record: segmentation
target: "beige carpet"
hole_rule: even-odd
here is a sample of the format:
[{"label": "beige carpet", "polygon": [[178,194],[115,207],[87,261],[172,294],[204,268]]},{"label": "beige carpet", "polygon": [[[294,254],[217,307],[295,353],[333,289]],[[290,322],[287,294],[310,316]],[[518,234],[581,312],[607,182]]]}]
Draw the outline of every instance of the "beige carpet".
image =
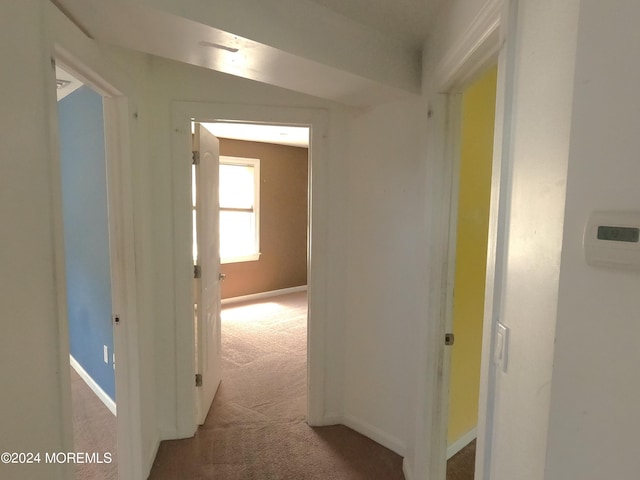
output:
[{"label": "beige carpet", "polygon": [[475,472],[475,462],[476,440],[474,440],[447,461],[447,480],[473,480]]},{"label": "beige carpet", "polygon": [[274,480],[278,479],[341,480],[402,480],[402,458],[345,426],[311,428],[305,423],[306,405],[306,293],[275,297],[265,302],[235,306],[223,310],[223,380],[205,423],[193,439],[162,442],[149,479],[165,479]]},{"label": "beige carpet", "polygon": [[75,480],[117,480],[117,451],[116,418],[111,412],[98,398],[75,371],[72,367],[71,370],[72,404],[73,412],[74,452],[97,453],[101,455],[110,451],[113,460],[111,464],[75,464]]}]

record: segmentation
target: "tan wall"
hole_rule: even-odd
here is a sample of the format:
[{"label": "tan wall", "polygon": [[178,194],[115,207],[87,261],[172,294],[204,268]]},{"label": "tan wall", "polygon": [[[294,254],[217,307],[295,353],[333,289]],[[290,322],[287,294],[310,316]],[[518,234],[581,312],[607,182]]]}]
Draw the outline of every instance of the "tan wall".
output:
[{"label": "tan wall", "polygon": [[227,275],[222,285],[222,299],[303,285],[307,284],[308,149],[303,148],[226,139],[220,139],[220,155],[225,156],[234,156],[260,159],[260,247],[261,255],[259,260],[221,265],[221,271]]}]

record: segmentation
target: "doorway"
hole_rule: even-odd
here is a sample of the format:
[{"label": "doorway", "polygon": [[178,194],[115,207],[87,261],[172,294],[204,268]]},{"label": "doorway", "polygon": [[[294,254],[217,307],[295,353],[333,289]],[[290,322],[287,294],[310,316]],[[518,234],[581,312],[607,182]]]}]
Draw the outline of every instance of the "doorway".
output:
[{"label": "doorway", "polygon": [[[60,201],[56,203],[58,236],[56,242],[56,254],[67,262],[61,264],[59,300],[66,314],[61,317],[60,330],[66,337],[60,353],[61,368],[69,369],[69,375],[61,375],[63,391],[71,392],[69,384],[75,382],[95,408],[105,408],[115,422],[115,446],[112,452],[99,452],[90,459],[108,464],[105,453],[109,453],[111,466],[117,465],[110,477],[101,473],[100,478],[137,478],[143,475],[141,447],[139,377],[138,365],[129,361],[133,353],[137,354],[137,288],[133,234],[134,228],[128,129],[128,100],[122,93],[96,74],[95,69],[85,66],[67,52],[55,47],[57,75],[52,71],[51,80],[63,88],[75,83],[78,89],[65,100],[75,104],[64,121],[55,114],[52,119],[52,149],[59,163],[54,166],[59,176]],[[105,336],[99,340],[83,342],[82,338],[99,330]],[[72,369],[70,354],[82,368]],[[75,152],[75,156],[61,150],[69,145]],[[89,133],[101,141],[91,145]],[[85,281],[90,271],[97,280]],[[68,431],[73,433],[72,420],[69,416]],[[82,204],[82,196],[90,199],[90,204]],[[100,388],[91,389],[89,378]],[[81,245],[83,258],[73,241]],[[86,300],[84,304],[76,302],[78,298]],[[96,328],[88,319],[94,317]],[[95,394],[101,390],[105,394],[100,397]],[[81,96],[72,101],[73,94]],[[116,390],[118,406],[115,408]]]},{"label": "doorway", "polygon": [[306,287],[308,262],[309,133],[309,127],[295,126],[216,122],[203,125],[220,139],[221,272],[224,276],[221,298],[223,302],[250,300],[257,295],[266,296]]},{"label": "doorway", "polygon": [[475,470],[475,441],[477,433],[481,364],[483,343],[483,326],[491,183],[497,78],[497,66],[493,66],[464,90],[461,95],[461,121],[457,175],[455,209],[452,242],[455,246],[454,261],[455,267],[451,313],[451,330],[454,335],[450,361],[447,436],[447,480],[473,480]]},{"label": "doorway", "polygon": [[[513,66],[516,56],[515,34],[517,9],[513,3],[494,2],[491,9],[480,13],[461,41],[444,53],[444,59],[436,68],[434,84],[431,89],[430,108],[432,143],[430,150],[436,182],[432,182],[434,226],[431,239],[434,244],[435,267],[430,273],[430,318],[436,319],[426,326],[428,352],[424,359],[430,374],[423,386],[426,392],[424,399],[428,406],[425,420],[419,431],[425,433],[427,454],[424,464],[424,469],[430,478],[446,480],[449,390],[450,347],[446,345],[447,333],[452,332],[455,267],[455,236],[457,228],[457,163],[459,159],[461,116],[461,94],[471,82],[493,65],[498,64],[495,109],[494,136],[485,289],[477,428],[477,445],[474,480],[489,479],[492,455],[493,421],[497,370],[494,356],[501,302],[504,260],[507,242],[506,229],[510,175],[510,132],[514,77]],[[422,471],[423,462],[417,461],[415,471]]]},{"label": "doorway", "polygon": [[109,479],[117,479],[117,432],[115,374],[115,356],[112,317],[112,288],[110,266],[109,222],[108,215],[104,115],[102,96],[58,66],[56,76],[58,99],[58,124],[62,189],[69,347],[70,354],[74,449],[78,452],[101,452],[102,462],[75,465],[77,479],[98,477]]},{"label": "doorway", "polygon": [[[222,168],[230,169],[249,158],[259,187],[255,189],[259,211],[259,255],[247,261],[236,262],[234,251],[224,251],[233,235],[233,218],[221,223],[222,272],[225,277],[221,285],[222,291],[223,394],[227,395],[224,380],[234,381],[236,386],[251,385],[249,395],[238,398],[227,397],[227,401],[244,405],[249,410],[262,411],[266,424],[307,416],[307,335],[308,300],[306,295],[308,259],[308,199],[309,127],[299,126],[240,124],[217,124],[211,130],[219,136]],[[224,184],[231,180],[221,168],[221,208],[232,206],[227,198],[223,203]],[[235,233],[250,238],[252,233],[247,231]],[[256,392],[263,392],[264,398],[255,397]],[[232,210],[220,213],[232,217]]]},{"label": "doorway", "polygon": [[[287,303],[294,292],[306,292],[309,244],[309,127],[235,122],[206,122],[193,124],[195,150],[192,181],[194,258],[196,273],[196,304],[194,321],[197,377],[198,381],[198,424],[204,422],[215,392],[205,396],[208,381],[215,391],[222,377],[229,385],[244,367],[235,360],[257,352],[266,334],[273,334],[273,341],[287,351],[289,343],[280,341],[287,337],[297,345],[294,353],[298,358],[300,345],[304,345],[304,361],[300,369],[302,386],[306,386],[306,337],[308,304],[306,294],[294,300],[297,308],[292,310]],[[220,218],[218,226],[206,225],[200,214],[206,209],[206,192],[199,191],[207,183],[200,177],[207,166],[202,164],[207,154],[214,151],[219,152],[217,173],[218,183],[219,211],[204,215]],[[218,328],[208,329],[205,319],[211,312],[204,311],[201,285],[209,273],[221,280],[213,285],[224,306]],[[207,235],[201,228],[213,229],[219,237],[219,255],[208,255],[210,261],[221,262],[214,266],[203,265],[205,254],[197,243],[207,242]],[[209,347],[220,365],[210,367],[212,375],[208,375],[204,358],[214,358],[206,352]],[[304,297],[304,319],[299,315],[300,301]],[[209,329],[216,339],[201,338]],[[217,318],[219,306],[208,306]],[[245,317],[245,321],[238,321],[238,312]],[[239,304],[252,308],[234,308]],[[221,350],[222,345],[227,345],[227,351]]]},{"label": "doorway", "polygon": [[[193,314],[191,285],[193,277],[191,190],[191,121],[212,122],[221,119],[226,122],[304,126],[310,128],[308,168],[309,188],[308,250],[307,254],[308,282],[307,413],[307,423],[313,426],[326,424],[324,402],[325,334],[322,320],[326,314],[327,276],[325,259],[328,251],[326,228],[322,228],[326,219],[328,201],[326,149],[325,141],[328,123],[328,112],[319,109],[241,105],[217,103],[174,102],[172,109],[173,154],[174,158],[172,175],[174,211],[174,249],[176,312],[176,320],[191,318]],[[175,321],[176,333],[181,340],[177,343],[177,436],[193,436],[197,428],[196,409],[197,390],[193,381],[195,351],[194,339],[196,334],[193,322],[185,321]]]}]

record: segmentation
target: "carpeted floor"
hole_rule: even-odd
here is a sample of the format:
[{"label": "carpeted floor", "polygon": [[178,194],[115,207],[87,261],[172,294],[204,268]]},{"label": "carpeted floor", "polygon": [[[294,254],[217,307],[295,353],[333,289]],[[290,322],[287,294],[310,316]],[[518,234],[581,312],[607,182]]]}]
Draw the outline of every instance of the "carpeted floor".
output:
[{"label": "carpeted floor", "polygon": [[75,452],[97,453],[101,455],[109,451],[112,456],[112,463],[94,464],[87,463],[75,465],[75,480],[117,480],[117,433],[116,418],[111,412],[98,398],[77,373],[74,369],[70,367],[71,374],[74,444]]},{"label": "carpeted floor", "polygon": [[475,466],[476,440],[474,440],[447,461],[447,480],[474,480]]},{"label": "carpeted floor", "polygon": [[276,297],[260,303],[242,304],[224,309],[222,317],[223,354],[224,358],[222,382],[206,421],[194,438],[162,442],[149,479],[154,480],[197,480],[263,480],[289,479],[296,480],[402,480],[402,457],[344,426],[311,428],[305,423],[306,403],[306,293]]}]

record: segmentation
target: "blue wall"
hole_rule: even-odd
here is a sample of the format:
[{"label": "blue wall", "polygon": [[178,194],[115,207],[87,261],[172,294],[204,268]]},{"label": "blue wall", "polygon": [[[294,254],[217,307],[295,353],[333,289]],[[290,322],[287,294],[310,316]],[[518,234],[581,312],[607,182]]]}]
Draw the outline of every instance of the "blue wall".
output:
[{"label": "blue wall", "polygon": [[[113,346],[107,205],[105,150],[102,97],[87,87],[83,86],[58,102],[59,127],[63,196],[63,206],[70,349],[72,355],[111,398],[115,401],[115,378],[112,361]],[[103,362],[103,344],[109,347],[109,364]]]}]

